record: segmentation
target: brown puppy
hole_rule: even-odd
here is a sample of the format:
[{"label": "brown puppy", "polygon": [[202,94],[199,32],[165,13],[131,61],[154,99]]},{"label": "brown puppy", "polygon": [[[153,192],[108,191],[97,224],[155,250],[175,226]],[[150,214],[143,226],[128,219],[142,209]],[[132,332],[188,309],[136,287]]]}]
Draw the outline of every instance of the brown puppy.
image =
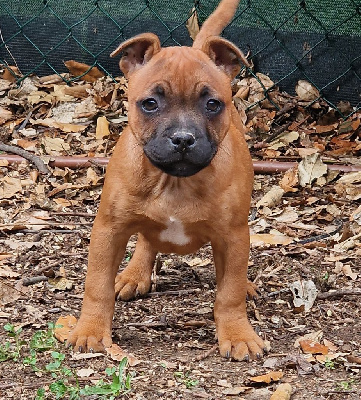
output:
[{"label": "brown puppy", "polygon": [[[150,290],[151,274],[157,252],[184,254],[194,252],[207,242],[211,243],[216,267],[217,289],[214,311],[218,341],[221,355],[239,360],[261,356],[264,345],[249,323],[246,313],[247,269],[249,250],[249,229],[247,224],[253,181],[253,171],[251,159],[243,134],[244,128],[232,103],[230,83],[240,69],[240,62],[247,63],[242,53],[235,45],[217,36],[230,21],[235,13],[239,0],[223,0],[215,11],[204,24],[192,47],[161,47],[158,37],[151,33],[142,34],[122,43],[112,56],[123,52],[119,67],[129,79],[129,125],[119,139],[108,167],[99,210],[92,230],[84,300],[80,318],[68,341],[78,351],[99,351],[112,344],[111,329],[116,293],[120,299],[127,300]],[[138,232],[138,239],[134,255],[126,269],[116,277],[129,237]]]}]

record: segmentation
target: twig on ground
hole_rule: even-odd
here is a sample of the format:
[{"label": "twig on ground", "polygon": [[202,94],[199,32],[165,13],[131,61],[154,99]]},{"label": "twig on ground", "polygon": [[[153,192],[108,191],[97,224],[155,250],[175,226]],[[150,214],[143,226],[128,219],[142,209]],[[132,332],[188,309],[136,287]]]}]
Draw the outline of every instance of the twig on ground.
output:
[{"label": "twig on ground", "polygon": [[[334,297],[346,296],[351,295],[361,295],[361,289],[343,289],[339,290],[335,290],[326,292],[322,292],[317,294],[317,299],[326,299]],[[291,292],[289,288],[284,288],[277,291],[272,292],[265,295],[261,296],[262,298],[273,297],[283,293]]]},{"label": "twig on ground", "polygon": [[40,173],[48,175],[50,174],[50,170],[42,160],[40,157],[30,153],[27,151],[18,147],[5,144],[2,142],[0,142],[0,150],[3,151],[14,154],[18,155],[29,161],[33,163]]},{"label": "twig on ground", "polygon": [[202,291],[198,288],[196,289],[192,289],[176,290],[172,290],[161,292],[152,292],[148,293],[144,296],[143,297],[155,296],[172,295],[180,295],[198,292]]},{"label": "twig on ground", "polygon": [[[29,226],[42,226],[46,225],[51,226],[89,226],[93,225],[93,223],[87,222],[48,222],[46,223],[42,222],[36,223],[38,222],[30,223],[25,222],[24,225]],[[3,228],[8,228],[12,226],[16,226],[16,224],[14,223],[11,223],[7,224],[0,224],[0,228],[5,229]],[[45,230],[47,229],[43,229],[41,230]]]},{"label": "twig on ground", "polygon": [[28,278],[24,278],[22,281],[23,286],[28,286],[36,284],[43,281],[47,281],[49,279],[45,276],[33,276],[35,277]]},{"label": "twig on ground", "polygon": [[129,323],[124,325],[128,327],[149,328],[154,328],[167,327],[170,325],[166,322],[142,322],[138,323]]},{"label": "twig on ground", "polygon": [[261,296],[261,298],[274,297],[282,293],[286,293],[291,291],[290,290],[289,288],[285,288],[281,289],[277,291],[272,292]]},{"label": "twig on ground", "polygon": [[[27,115],[25,119],[15,131],[17,132],[25,128],[30,119],[31,116],[34,111],[34,109],[32,109]],[[36,107],[37,108],[41,107],[40,106]]]},{"label": "twig on ground", "polygon": [[59,261],[57,261],[53,263],[45,266],[35,271],[37,275],[40,275],[49,270],[52,268],[59,266]]},{"label": "twig on ground", "polygon": [[275,139],[286,130],[288,129],[288,128],[292,123],[292,121],[290,121],[285,124],[277,128],[273,129],[273,131],[271,135],[264,140],[264,143],[268,144],[269,143],[273,141]]},{"label": "twig on ground", "polygon": [[361,289],[340,289],[342,290],[337,290],[319,293],[317,296],[317,299],[327,299],[332,297],[336,297],[354,295],[361,295]]},{"label": "twig on ground", "polygon": [[97,215],[96,214],[83,212],[51,212],[50,215],[53,216],[75,216],[84,217],[93,218]]},{"label": "twig on ground", "polygon": [[208,357],[214,353],[215,353],[218,348],[218,343],[216,343],[212,348],[195,357],[194,360],[195,361],[201,361]]},{"label": "twig on ground", "polygon": [[17,229],[19,230],[15,230],[7,231],[7,234],[15,233],[13,234],[20,233],[35,234],[56,233],[69,234],[82,232],[81,231],[80,229],[69,230],[61,229],[42,229],[41,231],[34,229]]}]

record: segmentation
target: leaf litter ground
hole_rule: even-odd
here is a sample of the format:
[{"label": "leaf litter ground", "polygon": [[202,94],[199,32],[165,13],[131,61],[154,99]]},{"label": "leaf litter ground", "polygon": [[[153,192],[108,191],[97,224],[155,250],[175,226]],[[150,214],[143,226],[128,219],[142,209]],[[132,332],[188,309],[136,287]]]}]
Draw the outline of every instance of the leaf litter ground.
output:
[{"label": "leaf litter ground", "polygon": [[[112,339],[122,349],[90,358],[80,358],[55,340],[36,354],[35,368],[26,359],[31,360],[30,340],[40,331],[47,331],[49,322],[54,324],[60,316],[79,315],[83,291],[91,225],[98,206],[105,169],[96,163],[87,168],[51,167],[49,176],[41,175],[33,164],[13,164],[1,159],[0,186],[0,294],[1,355],[6,359],[0,363],[0,397],[6,399],[34,399],[39,388],[44,390],[43,398],[61,398],[61,390],[53,385],[62,378],[67,387],[95,386],[100,379],[112,382],[105,369],[119,366],[119,359],[126,355],[131,363],[126,369],[132,389],[119,397],[134,399],[218,399],[222,398],[251,399],[289,398],[274,394],[280,383],[291,384],[292,399],[359,399],[361,392],[360,295],[361,173],[340,173],[327,170],[327,163],[359,164],[360,113],[356,113],[345,121],[319,100],[309,108],[303,99],[274,90],[271,101],[278,105],[278,111],[267,99],[245,113],[247,103],[261,100],[258,84],[247,77],[234,85],[235,102],[249,130],[248,141],[254,159],[296,161],[300,166],[283,174],[256,175],[250,220],[252,238],[249,277],[258,287],[259,297],[248,301],[248,314],[255,329],[270,345],[270,353],[261,360],[247,362],[232,362],[220,358],[216,345],[213,309],[215,278],[210,247],[206,246],[192,256],[159,255],[154,271],[152,291],[148,296],[129,302],[117,302]],[[127,118],[126,82],[121,79],[115,84],[104,78],[77,83],[69,88],[54,77],[25,79],[20,89],[5,79],[1,79],[0,142],[22,149],[45,160],[59,155],[109,156]],[[122,269],[134,250],[135,238],[131,238]],[[17,337],[2,328],[7,325],[22,330]],[[349,104],[341,104],[346,114],[350,109]],[[87,398],[99,398],[99,394],[89,394]],[[268,77],[260,77],[266,87]],[[72,395],[65,390],[64,399]]]}]

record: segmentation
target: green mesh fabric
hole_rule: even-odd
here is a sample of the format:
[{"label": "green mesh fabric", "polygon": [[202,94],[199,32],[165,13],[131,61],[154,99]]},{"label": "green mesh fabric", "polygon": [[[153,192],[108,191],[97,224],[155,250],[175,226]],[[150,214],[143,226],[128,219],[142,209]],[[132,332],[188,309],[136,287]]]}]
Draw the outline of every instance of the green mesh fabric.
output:
[{"label": "green mesh fabric", "polygon": [[[108,57],[121,41],[142,32],[150,31],[158,34],[164,46],[175,45],[190,45],[191,41],[185,25],[192,9],[196,7],[201,23],[218,4],[218,0],[180,0],[173,2],[157,0],[0,0],[0,63],[5,65],[17,65],[22,74],[18,81],[31,74],[43,75],[66,72],[64,61],[72,59],[97,67],[112,76],[118,75],[118,61]],[[245,53],[249,53],[254,65],[253,73],[260,72],[269,75],[278,87],[293,94],[295,85],[299,79],[309,80],[320,92],[322,98],[335,108],[338,101],[349,101],[354,108],[353,113],[361,108],[361,0],[344,0],[337,2],[333,0],[241,0],[238,11],[232,23],[224,30],[223,35],[238,45]]]}]

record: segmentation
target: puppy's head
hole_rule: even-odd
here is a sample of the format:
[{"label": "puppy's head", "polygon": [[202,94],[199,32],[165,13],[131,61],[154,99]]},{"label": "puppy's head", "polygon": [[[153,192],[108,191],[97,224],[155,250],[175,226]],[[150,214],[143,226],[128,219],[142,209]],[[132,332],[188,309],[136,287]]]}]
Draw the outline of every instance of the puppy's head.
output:
[{"label": "puppy's head", "polygon": [[247,63],[241,51],[231,43],[219,37],[210,37],[200,49],[185,47],[173,47],[161,48],[158,37],[150,32],[135,37],[121,44],[110,56],[114,56],[121,52],[120,69],[129,79],[129,112],[128,117],[130,127],[151,163],[170,175],[184,177],[193,175],[210,164],[231,123],[231,103],[232,99],[230,81],[240,71],[240,61]]}]

